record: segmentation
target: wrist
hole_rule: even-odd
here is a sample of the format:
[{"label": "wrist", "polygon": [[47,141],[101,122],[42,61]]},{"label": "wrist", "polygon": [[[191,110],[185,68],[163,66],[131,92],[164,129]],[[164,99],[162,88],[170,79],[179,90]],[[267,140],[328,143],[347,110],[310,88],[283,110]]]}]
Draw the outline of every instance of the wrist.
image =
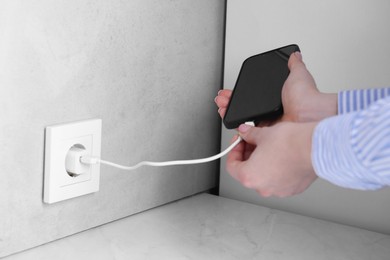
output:
[{"label": "wrist", "polygon": [[317,177],[314,170],[312,162],[312,155],[311,157],[312,150],[312,146],[313,136],[315,129],[318,124],[318,122],[309,122],[311,123],[306,123],[302,125],[302,129],[300,131],[301,136],[301,140],[300,141],[303,149],[298,149],[301,153],[301,160],[303,164],[305,170],[308,174],[308,176],[310,176],[315,179]]},{"label": "wrist", "polygon": [[308,122],[319,121],[329,117],[337,115],[337,103],[338,101],[337,94],[331,93],[326,93],[316,92],[311,98],[306,100],[307,104],[304,106],[306,110],[301,111],[300,115],[299,122]]},{"label": "wrist", "polygon": [[338,111],[338,98],[337,94],[333,93],[320,93],[321,96],[319,102],[321,103],[321,107],[323,110],[323,112],[321,120],[329,117],[337,115]]}]

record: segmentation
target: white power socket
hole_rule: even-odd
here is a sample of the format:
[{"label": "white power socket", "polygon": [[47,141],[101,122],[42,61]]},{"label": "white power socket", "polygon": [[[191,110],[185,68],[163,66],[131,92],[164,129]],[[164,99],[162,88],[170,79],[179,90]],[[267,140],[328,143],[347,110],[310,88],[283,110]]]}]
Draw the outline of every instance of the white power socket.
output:
[{"label": "white power socket", "polygon": [[80,147],[86,150],[86,154],[93,156],[100,157],[101,147],[101,135],[102,119],[90,119],[92,120],[80,121],[72,123],[55,125],[46,127],[45,142],[45,156],[44,191],[44,202],[49,204],[79,196],[99,191],[100,168],[99,164],[86,166],[82,173],[77,175],[67,172],[65,165],[66,158],[69,151],[72,147]]}]

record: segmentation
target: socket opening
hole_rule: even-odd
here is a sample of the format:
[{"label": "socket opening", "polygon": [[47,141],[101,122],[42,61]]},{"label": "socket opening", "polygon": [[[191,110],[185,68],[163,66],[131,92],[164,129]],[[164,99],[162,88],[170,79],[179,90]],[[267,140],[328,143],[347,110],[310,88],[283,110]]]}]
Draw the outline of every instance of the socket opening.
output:
[{"label": "socket opening", "polygon": [[[86,148],[81,144],[74,144],[68,151],[67,155],[65,159],[65,167],[66,171],[70,177],[74,178],[80,175],[80,174],[84,173],[85,167],[82,166],[80,161],[83,151],[86,151]],[[72,156],[77,156],[77,158],[72,158]],[[71,165],[68,164],[71,162]]]},{"label": "socket opening", "polygon": [[81,144],[74,144],[70,149],[75,148],[77,148],[85,150],[87,149]]}]

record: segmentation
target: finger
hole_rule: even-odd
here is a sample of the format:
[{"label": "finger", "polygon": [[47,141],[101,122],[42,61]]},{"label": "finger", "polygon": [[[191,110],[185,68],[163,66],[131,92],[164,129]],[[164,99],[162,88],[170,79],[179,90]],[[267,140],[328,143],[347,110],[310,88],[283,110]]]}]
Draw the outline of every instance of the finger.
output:
[{"label": "finger", "polygon": [[[227,156],[226,167],[228,172],[236,179],[238,179],[238,173],[240,170],[243,161],[244,161],[245,144],[246,143],[242,142],[235,147],[231,150]],[[238,138],[237,136],[232,140],[234,141]]]},{"label": "finger", "polygon": [[228,98],[229,100],[232,94],[232,90],[226,89],[222,89],[224,90],[220,90],[218,93],[218,96],[222,96]]},{"label": "finger", "polygon": [[224,117],[226,113],[226,110],[228,109],[224,108],[220,108],[219,107],[218,112],[221,118],[225,118]]},{"label": "finger", "polygon": [[258,140],[260,140],[260,136],[262,129],[263,128],[255,127],[245,124],[241,124],[238,129],[240,135],[244,140],[246,142],[253,145],[256,145]]},{"label": "finger", "polygon": [[221,108],[226,108],[228,106],[229,102],[230,99],[224,96],[217,96],[214,100],[218,107]]},{"label": "finger", "polygon": [[300,52],[295,52],[291,54],[290,57],[288,61],[288,67],[290,70],[290,71],[298,67],[305,66],[303,62],[302,56]]}]

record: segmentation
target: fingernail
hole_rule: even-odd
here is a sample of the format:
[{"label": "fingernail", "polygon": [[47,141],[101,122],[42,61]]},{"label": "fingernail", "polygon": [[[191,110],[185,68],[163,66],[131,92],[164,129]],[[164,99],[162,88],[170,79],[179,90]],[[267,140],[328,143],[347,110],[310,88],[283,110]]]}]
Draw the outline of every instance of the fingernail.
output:
[{"label": "fingernail", "polygon": [[251,128],[252,128],[252,126],[245,124],[241,124],[238,129],[240,131],[238,132],[245,133]]},{"label": "fingernail", "polygon": [[219,90],[217,94],[219,95],[220,94],[222,90]]},{"label": "fingernail", "polygon": [[214,98],[214,102],[216,103],[217,101],[218,96]]},{"label": "fingernail", "polygon": [[293,54],[299,59],[302,60],[302,56],[301,52],[297,51]]}]

